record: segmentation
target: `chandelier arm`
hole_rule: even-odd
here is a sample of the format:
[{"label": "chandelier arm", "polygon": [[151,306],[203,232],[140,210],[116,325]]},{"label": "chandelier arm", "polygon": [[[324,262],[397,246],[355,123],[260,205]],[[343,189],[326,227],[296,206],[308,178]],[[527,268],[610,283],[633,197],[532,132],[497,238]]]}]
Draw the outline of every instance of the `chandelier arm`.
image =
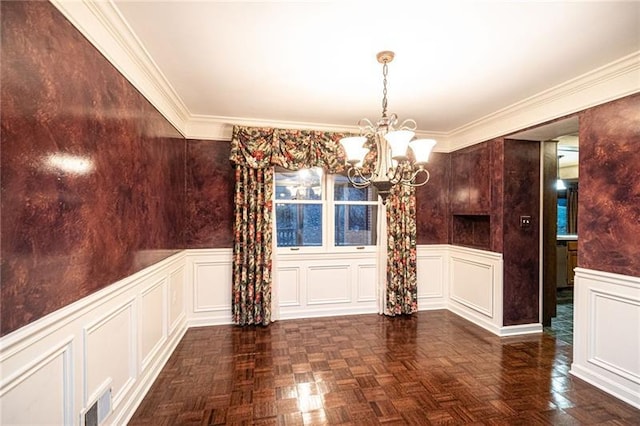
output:
[{"label": "chandelier arm", "polygon": [[399,125],[399,130],[406,130],[415,131],[417,128],[417,124],[415,120],[411,119],[406,119]]},{"label": "chandelier arm", "polygon": [[370,135],[375,134],[376,130],[376,126],[367,118],[363,118],[359,120],[357,124],[360,130],[361,135],[366,136]]},{"label": "chandelier arm", "polygon": [[[429,180],[430,179],[430,175],[429,171],[423,168],[417,169],[414,173],[411,180],[406,182],[403,182],[403,186],[404,185],[412,187],[419,187],[425,185]],[[425,176],[423,181],[419,181],[418,182],[417,177],[421,172],[424,172],[424,176]]]},{"label": "chandelier arm", "polygon": [[398,163],[395,167],[393,166],[389,167],[388,171],[387,172],[387,177],[392,184],[394,185],[399,183],[403,181],[403,165],[402,163]]},{"label": "chandelier arm", "polygon": [[354,187],[359,188],[364,188],[372,184],[371,183],[373,178],[373,174],[369,175],[368,177],[363,174],[361,168],[355,166],[348,169],[347,173],[347,177],[350,182]]}]

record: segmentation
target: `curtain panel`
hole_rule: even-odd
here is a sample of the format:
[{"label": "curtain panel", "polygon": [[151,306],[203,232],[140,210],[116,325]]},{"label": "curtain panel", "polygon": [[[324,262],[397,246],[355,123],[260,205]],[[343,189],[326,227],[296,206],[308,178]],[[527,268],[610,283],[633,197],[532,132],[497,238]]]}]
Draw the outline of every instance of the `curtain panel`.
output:
[{"label": "curtain panel", "polygon": [[416,205],[415,188],[402,185],[397,185],[392,187],[386,203],[387,217],[387,281],[385,314],[391,316],[417,313],[417,249]]},{"label": "curtain panel", "polygon": [[272,246],[272,206],[273,184],[273,168],[252,168],[236,164],[235,210],[234,231],[232,297],[232,314],[233,322],[240,325],[260,324],[267,325],[271,320]]}]

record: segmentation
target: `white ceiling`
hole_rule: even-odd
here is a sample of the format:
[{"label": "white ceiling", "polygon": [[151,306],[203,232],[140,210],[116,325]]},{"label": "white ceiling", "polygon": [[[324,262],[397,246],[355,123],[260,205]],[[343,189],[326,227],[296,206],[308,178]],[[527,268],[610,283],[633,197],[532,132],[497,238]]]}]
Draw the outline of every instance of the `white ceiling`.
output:
[{"label": "white ceiling", "polygon": [[222,120],[262,120],[278,122],[350,126],[363,117],[377,119],[381,112],[382,86],[382,67],[374,57],[379,50],[394,50],[397,58],[389,65],[388,88],[389,111],[398,113],[401,118],[414,118],[423,132],[446,133],[632,53],[640,49],[640,2],[513,2],[439,1],[406,2],[346,1],[251,2],[233,1],[115,1],[115,5],[190,114]]}]

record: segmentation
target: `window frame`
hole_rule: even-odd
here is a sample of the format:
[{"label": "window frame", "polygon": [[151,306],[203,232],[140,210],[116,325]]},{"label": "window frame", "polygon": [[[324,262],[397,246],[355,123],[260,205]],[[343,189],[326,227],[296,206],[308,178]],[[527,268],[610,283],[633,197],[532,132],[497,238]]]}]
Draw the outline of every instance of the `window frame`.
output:
[{"label": "window frame", "polygon": [[[274,189],[273,194],[273,209],[274,249],[277,254],[284,254],[303,253],[307,254],[318,253],[359,253],[376,252],[378,248],[377,243],[370,245],[356,245],[340,246],[336,245],[335,236],[335,210],[337,205],[359,205],[374,206],[377,210],[377,220],[381,220],[380,216],[381,208],[379,196],[376,201],[353,201],[335,200],[335,174],[328,173],[323,168],[321,182],[322,194],[320,200],[291,200],[277,199],[276,182],[275,177],[273,180]],[[276,210],[278,204],[293,204],[297,205],[304,204],[322,204],[322,246],[284,246],[282,247],[277,245],[277,235],[278,231]],[[282,172],[283,169],[275,168],[274,173]],[[376,220],[376,235],[378,225]]]}]

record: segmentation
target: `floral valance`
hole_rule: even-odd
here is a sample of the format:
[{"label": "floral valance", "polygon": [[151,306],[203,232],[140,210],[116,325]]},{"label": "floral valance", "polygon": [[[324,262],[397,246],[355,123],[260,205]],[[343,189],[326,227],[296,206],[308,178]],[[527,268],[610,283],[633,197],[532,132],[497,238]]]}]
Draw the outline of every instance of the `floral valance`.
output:
[{"label": "floral valance", "polygon": [[231,153],[230,158],[232,162],[252,168],[266,168],[274,166],[279,166],[292,170],[314,167],[322,167],[330,173],[337,173],[344,170],[345,159],[343,149],[339,142],[346,135],[341,133],[317,131],[234,126],[231,144]]}]

